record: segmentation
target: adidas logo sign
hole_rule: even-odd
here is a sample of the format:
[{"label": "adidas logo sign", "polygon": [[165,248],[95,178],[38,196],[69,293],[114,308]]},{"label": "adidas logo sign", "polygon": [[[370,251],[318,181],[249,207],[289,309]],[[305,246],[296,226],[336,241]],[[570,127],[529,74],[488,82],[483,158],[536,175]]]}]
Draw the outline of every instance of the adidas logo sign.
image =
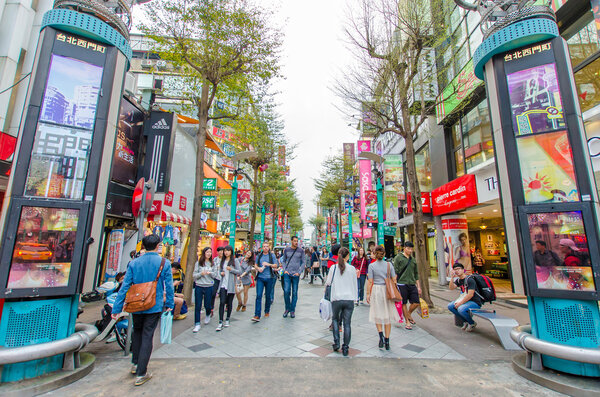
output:
[{"label": "adidas logo sign", "polygon": [[158,121],[154,124],[152,125],[152,129],[170,129],[170,127],[167,123],[163,117],[162,119]]}]

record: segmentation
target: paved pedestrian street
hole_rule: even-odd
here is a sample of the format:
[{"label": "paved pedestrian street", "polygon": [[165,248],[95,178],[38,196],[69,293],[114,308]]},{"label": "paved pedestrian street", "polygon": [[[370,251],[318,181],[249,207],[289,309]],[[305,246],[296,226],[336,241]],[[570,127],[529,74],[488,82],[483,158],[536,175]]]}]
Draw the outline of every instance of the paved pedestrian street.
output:
[{"label": "paved pedestrian street", "polygon": [[[300,281],[296,319],[282,317],[284,306],[281,284],[276,284],[275,299],[270,318],[262,318],[258,324],[249,321],[254,314],[255,289],[251,289],[246,312],[233,312],[230,327],[220,332],[215,331],[219,318],[214,318],[197,333],[193,333],[191,328],[174,338],[170,345],[164,345],[153,353],[153,358],[235,357],[344,357],[339,353],[333,353],[332,348],[332,332],[328,330],[329,322],[326,323],[319,318],[319,303],[324,291],[319,280],[316,285],[309,285],[304,281]],[[448,359],[459,360],[465,358],[448,346],[418,327],[411,330],[404,329],[403,324],[393,327],[390,338],[391,350],[378,349],[378,335],[375,325],[368,322],[369,305],[355,307],[352,319],[352,331],[349,355],[357,357],[420,358]],[[193,317],[193,312],[189,312],[188,316]],[[234,310],[238,301],[234,300]]]}]

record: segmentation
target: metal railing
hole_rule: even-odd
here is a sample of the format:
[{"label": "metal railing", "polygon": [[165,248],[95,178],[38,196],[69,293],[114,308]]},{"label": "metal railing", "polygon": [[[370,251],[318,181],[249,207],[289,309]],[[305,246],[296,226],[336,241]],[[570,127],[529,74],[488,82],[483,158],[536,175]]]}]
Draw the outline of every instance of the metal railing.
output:
[{"label": "metal railing", "polygon": [[98,335],[98,331],[95,325],[79,323],[75,327],[75,333],[65,338],[50,342],[43,343],[11,348],[0,348],[0,366],[51,357],[60,354],[65,354],[63,364],[63,370],[73,370],[80,367],[79,352]]},{"label": "metal railing", "polygon": [[536,338],[531,333],[531,326],[527,325],[514,327],[510,334],[511,338],[521,347],[527,352],[526,363],[526,367],[539,372],[543,367],[541,354],[561,359],[583,363],[600,364],[600,349],[584,348],[553,343]]}]

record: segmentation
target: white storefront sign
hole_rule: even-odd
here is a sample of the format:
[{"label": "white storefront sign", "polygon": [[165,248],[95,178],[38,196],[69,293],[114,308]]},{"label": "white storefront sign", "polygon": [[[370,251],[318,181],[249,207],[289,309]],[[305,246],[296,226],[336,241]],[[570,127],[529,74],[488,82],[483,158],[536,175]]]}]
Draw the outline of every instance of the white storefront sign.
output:
[{"label": "white storefront sign", "polygon": [[478,198],[479,203],[483,203],[494,200],[499,198],[498,180],[495,167],[493,163],[488,166],[482,169],[475,173],[476,179],[476,183]]}]

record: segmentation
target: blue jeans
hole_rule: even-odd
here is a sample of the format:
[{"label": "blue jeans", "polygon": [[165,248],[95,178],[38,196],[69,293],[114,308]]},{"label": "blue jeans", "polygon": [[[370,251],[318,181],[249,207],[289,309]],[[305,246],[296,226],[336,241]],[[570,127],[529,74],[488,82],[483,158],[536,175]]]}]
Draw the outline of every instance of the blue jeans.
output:
[{"label": "blue jeans", "polygon": [[255,312],[255,316],[259,318],[261,317],[263,291],[264,289],[265,301],[265,314],[270,313],[271,299],[271,290],[272,278],[265,278],[257,277],[256,282],[256,291]]},{"label": "blue jeans", "polygon": [[[295,276],[287,274],[284,274],[284,294],[285,310],[291,312],[295,312],[296,305],[298,297],[299,276]],[[291,294],[291,300],[289,299]]]},{"label": "blue jeans", "polygon": [[471,325],[475,323],[474,322],[470,313],[469,310],[474,309],[479,309],[480,305],[472,301],[469,301],[459,306],[458,309],[454,307],[455,300],[448,305],[448,310],[456,315],[464,321]]},{"label": "blue jeans", "polygon": [[213,287],[201,287],[196,285],[194,286],[195,298],[195,305],[194,309],[195,315],[194,317],[195,321],[195,325],[200,324],[201,316],[201,310],[202,302],[204,299],[205,314],[209,316],[212,306],[212,297]]},{"label": "blue jeans", "polygon": [[366,274],[362,274],[361,274],[359,279],[358,277],[358,289],[359,301],[361,301],[361,303],[364,299],[364,288],[367,276]]},{"label": "blue jeans", "polygon": [[269,298],[271,306],[274,300],[275,286],[277,282],[277,278],[276,277],[272,277],[270,280],[269,284],[267,285],[267,289],[268,293],[267,295]]}]

